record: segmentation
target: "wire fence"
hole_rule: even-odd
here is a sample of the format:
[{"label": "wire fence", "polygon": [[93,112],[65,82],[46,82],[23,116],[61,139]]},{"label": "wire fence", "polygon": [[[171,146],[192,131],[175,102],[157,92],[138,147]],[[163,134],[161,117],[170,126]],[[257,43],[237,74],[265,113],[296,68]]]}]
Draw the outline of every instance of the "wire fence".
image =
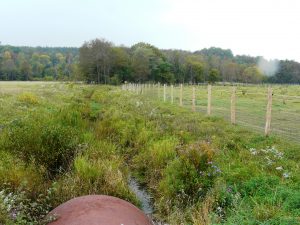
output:
[{"label": "wire fence", "polygon": [[[251,85],[247,86],[243,85],[214,85],[210,87],[206,84],[194,85],[172,85],[150,84],[124,84],[121,89],[128,90],[167,102],[188,108],[192,111],[200,112],[212,116],[221,117],[230,122],[247,128],[266,135],[274,134],[300,144],[300,85],[274,85],[271,87],[260,85],[255,86]],[[211,95],[210,93],[209,88],[211,88]]]}]

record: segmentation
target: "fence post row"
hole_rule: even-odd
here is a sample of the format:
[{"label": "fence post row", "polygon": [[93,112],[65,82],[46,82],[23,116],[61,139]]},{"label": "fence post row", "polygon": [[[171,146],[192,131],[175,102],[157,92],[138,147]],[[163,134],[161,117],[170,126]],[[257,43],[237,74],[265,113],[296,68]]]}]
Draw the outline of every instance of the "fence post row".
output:
[{"label": "fence post row", "polygon": [[231,122],[232,124],[236,124],[236,87],[234,87],[232,88],[231,103]]},{"label": "fence post row", "polygon": [[183,106],[183,86],[184,85],[180,84],[180,106]]},{"label": "fence post row", "polygon": [[210,85],[208,85],[208,96],[207,109],[207,113],[210,117],[211,113],[211,98],[212,86]]},{"label": "fence post row", "polygon": [[272,103],[272,89],[270,86],[268,89],[267,103],[266,116],[265,133],[265,134],[267,137],[270,133],[271,129],[271,119]]},{"label": "fence post row", "polygon": [[160,100],[160,83],[158,83],[157,90],[158,97]]},{"label": "fence post row", "polygon": [[[271,128],[272,106],[272,88],[268,86],[267,101],[266,113],[265,130],[265,135],[268,136],[271,132]],[[122,85],[122,90],[126,90],[134,92],[138,94],[142,94],[151,89],[151,84],[145,85],[147,84],[127,83]],[[236,93],[237,87],[232,87],[230,106],[230,116],[232,125],[237,123],[236,118]],[[212,86],[210,83],[207,87],[207,115],[211,116],[212,106]],[[195,112],[196,110],[196,89],[194,85],[192,88],[192,111]],[[183,107],[183,84],[180,84],[179,105]],[[163,99],[165,103],[167,99],[167,89],[166,91],[167,86],[165,83],[163,86]],[[170,85],[171,88],[170,93],[171,103],[174,104],[174,85]],[[157,94],[160,99],[160,82],[157,85]],[[152,84],[153,89],[156,85]]]},{"label": "fence post row", "polygon": [[164,84],[164,102],[166,102],[166,84]]},{"label": "fence post row", "polygon": [[175,86],[171,85],[171,102],[173,105],[174,101],[174,89],[173,91],[174,87]]}]

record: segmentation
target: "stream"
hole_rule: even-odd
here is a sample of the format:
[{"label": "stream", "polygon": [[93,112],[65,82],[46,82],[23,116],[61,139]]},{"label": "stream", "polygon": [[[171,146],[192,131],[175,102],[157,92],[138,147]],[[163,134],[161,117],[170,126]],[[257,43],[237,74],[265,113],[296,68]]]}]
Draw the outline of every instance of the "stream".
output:
[{"label": "stream", "polygon": [[134,192],[136,196],[141,203],[141,208],[144,213],[149,217],[153,224],[154,225],[169,225],[162,222],[154,220],[153,215],[154,209],[151,195],[147,192],[146,188],[139,184],[137,180],[133,177],[130,177],[128,182],[129,188],[130,188],[132,192]]}]

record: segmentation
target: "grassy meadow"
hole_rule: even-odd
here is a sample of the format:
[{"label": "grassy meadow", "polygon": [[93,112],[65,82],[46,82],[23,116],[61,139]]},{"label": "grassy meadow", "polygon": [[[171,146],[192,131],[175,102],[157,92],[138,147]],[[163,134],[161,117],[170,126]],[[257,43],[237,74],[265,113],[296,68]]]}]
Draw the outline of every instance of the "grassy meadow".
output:
[{"label": "grassy meadow", "polygon": [[[230,87],[219,87],[217,92],[213,89],[213,116],[209,117],[199,111],[206,112],[206,87],[199,87],[197,95],[197,112],[191,112],[190,102],[191,91],[185,91],[184,107],[178,107],[178,87],[175,93],[174,105],[163,101],[157,97],[157,90],[147,90],[143,96],[114,86],[102,86],[52,82],[0,82],[0,224],[45,224],[54,218],[45,217],[50,210],[73,197],[89,194],[105,194],[119,197],[139,206],[139,201],[128,185],[129,176],[133,176],[147,189],[153,198],[154,211],[153,217],[168,224],[176,225],[233,224],[266,224],[291,225],[300,223],[300,145],[288,139],[274,135],[267,137],[242,126],[234,126],[219,116],[225,115],[230,107]],[[265,113],[265,94],[260,87],[239,87],[237,95],[237,108],[252,115],[258,126]],[[287,98],[285,103],[274,98],[274,119],[281,110],[293,114],[299,113],[299,100]],[[281,95],[299,96],[299,87],[282,87],[274,89]],[[284,117],[282,125],[289,123],[288,117]],[[251,97],[259,91],[259,98]],[[217,108],[225,109],[217,114]],[[243,120],[237,113],[237,120]],[[296,126],[292,121],[289,127]],[[247,89],[245,94],[241,93],[243,89]]]}]

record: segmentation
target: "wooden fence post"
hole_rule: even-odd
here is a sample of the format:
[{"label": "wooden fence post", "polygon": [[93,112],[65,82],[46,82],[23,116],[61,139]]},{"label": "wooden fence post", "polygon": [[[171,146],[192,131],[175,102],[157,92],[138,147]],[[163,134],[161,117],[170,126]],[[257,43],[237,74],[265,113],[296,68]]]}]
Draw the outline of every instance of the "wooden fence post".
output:
[{"label": "wooden fence post", "polygon": [[267,136],[270,134],[271,130],[271,119],[272,103],[272,89],[270,86],[268,89],[268,95],[267,99],[268,101],[267,103],[266,116],[265,133],[266,137]]},{"label": "wooden fence post", "polygon": [[174,87],[175,86],[171,85],[171,102],[173,105],[174,101],[174,89],[173,91]]},{"label": "wooden fence post", "polygon": [[166,102],[166,84],[164,84],[164,102]]},{"label": "wooden fence post", "polygon": [[195,88],[193,85],[192,92],[192,111],[195,112],[196,111],[195,104]]},{"label": "wooden fence post", "polygon": [[183,106],[183,86],[184,85],[180,84],[180,106]]},{"label": "wooden fence post", "polygon": [[231,122],[232,124],[236,124],[236,87],[234,87],[232,88],[231,103]]},{"label": "wooden fence post", "polygon": [[157,86],[157,91],[158,97],[160,100],[160,83],[158,83]]},{"label": "wooden fence post", "polygon": [[212,87],[209,83],[208,88],[208,96],[207,109],[207,113],[210,117],[211,113],[211,96],[212,92],[211,94],[212,88]]}]

